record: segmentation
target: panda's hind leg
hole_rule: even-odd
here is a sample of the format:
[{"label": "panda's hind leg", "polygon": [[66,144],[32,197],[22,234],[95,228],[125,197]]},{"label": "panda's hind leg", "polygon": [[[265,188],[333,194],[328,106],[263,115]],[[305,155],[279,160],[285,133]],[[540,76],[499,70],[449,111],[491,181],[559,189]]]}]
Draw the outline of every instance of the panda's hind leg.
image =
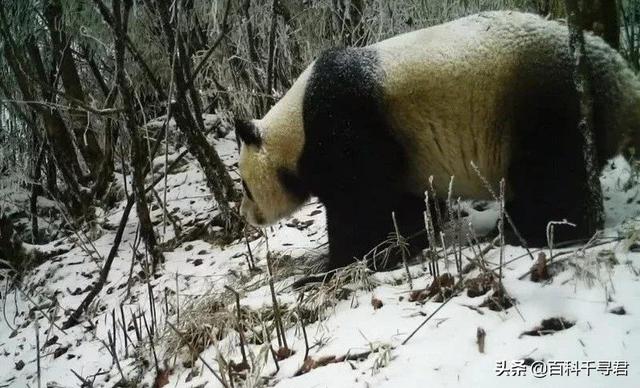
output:
[{"label": "panda's hind leg", "polygon": [[[506,203],[506,209],[519,233],[530,247],[539,247],[547,245],[547,227],[551,221],[560,222],[567,221],[575,225],[555,225],[553,239],[555,243],[587,238],[594,232],[587,227],[584,218],[587,189],[585,191],[584,180],[580,176],[580,172],[574,169],[564,168],[545,174],[541,171],[537,174],[532,174],[530,169],[514,170],[514,174],[518,170],[525,178],[511,178],[512,184],[513,198]],[[563,171],[568,175],[559,175]],[[517,239],[511,243],[518,243]],[[511,226],[506,224],[505,229]]]},{"label": "panda's hind leg", "polygon": [[588,238],[595,232],[594,226],[589,226],[586,221],[586,214],[594,209],[587,209],[587,179],[583,151],[583,139],[578,129],[578,109],[576,95],[570,90],[566,89],[565,96],[558,89],[552,94],[532,96],[528,101],[536,101],[536,104],[529,104],[529,109],[523,108],[519,111],[525,112],[518,124],[516,136],[511,153],[511,160],[507,180],[509,194],[506,209],[518,230],[529,246],[547,246],[547,224],[552,221],[568,221],[576,226],[562,225],[554,226],[553,243]]}]

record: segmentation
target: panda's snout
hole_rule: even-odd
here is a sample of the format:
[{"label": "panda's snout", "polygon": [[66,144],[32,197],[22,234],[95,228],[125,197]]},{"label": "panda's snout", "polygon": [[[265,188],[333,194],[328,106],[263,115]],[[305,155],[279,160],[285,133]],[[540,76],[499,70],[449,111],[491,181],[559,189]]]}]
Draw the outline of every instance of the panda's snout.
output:
[{"label": "panda's snout", "polygon": [[242,201],[240,208],[240,212],[241,216],[245,218],[249,223],[255,226],[264,226],[265,222],[265,218],[264,217],[257,206],[253,202],[249,200],[245,197]]}]

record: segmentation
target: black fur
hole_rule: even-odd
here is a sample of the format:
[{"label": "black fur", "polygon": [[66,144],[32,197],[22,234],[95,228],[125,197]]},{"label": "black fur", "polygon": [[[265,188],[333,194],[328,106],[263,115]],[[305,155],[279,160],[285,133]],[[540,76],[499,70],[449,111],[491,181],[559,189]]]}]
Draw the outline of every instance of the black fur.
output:
[{"label": "black fur", "polygon": [[[576,227],[562,225],[554,227],[554,242],[588,238],[604,225],[589,225],[586,216],[593,213],[593,209],[587,208],[588,184],[583,150],[584,138],[577,128],[580,116],[578,95],[572,80],[571,67],[547,69],[541,64],[535,70],[535,74],[519,74],[518,81],[514,81],[511,104],[503,114],[514,118],[514,136],[509,170],[506,178],[511,188],[511,200],[507,202],[506,209],[529,246],[545,246],[547,242],[546,229],[548,222],[565,220],[575,223]],[[602,116],[609,107],[596,95],[594,102],[594,129],[597,156],[599,160],[598,171],[602,168],[606,157],[604,149],[606,126]]]},{"label": "black fur", "polygon": [[[393,137],[389,125],[383,112],[381,82],[384,77],[374,50],[348,48],[327,51],[318,58],[307,84],[303,104],[305,143],[299,163],[299,172],[304,184],[326,206],[329,243],[329,270],[350,264],[356,258],[360,259],[375,246],[384,241],[393,230],[392,212],[395,212],[401,234],[409,236],[424,228],[423,220],[424,199],[404,193],[400,184],[408,167],[406,153]],[[413,239],[413,250],[427,245],[424,236]],[[390,265],[399,258],[397,254],[389,261]]]},{"label": "black fur", "polygon": [[294,173],[284,168],[278,169],[278,176],[282,185],[288,193],[294,196],[301,202],[305,201],[310,195],[309,191],[302,180]]},{"label": "black fur", "polygon": [[235,125],[236,133],[239,139],[245,144],[260,147],[262,144],[262,140],[261,135],[259,130],[251,121],[242,119],[235,119]]},{"label": "black fur", "polygon": [[[406,151],[394,138],[382,102],[384,73],[373,50],[348,48],[327,51],[319,57],[307,83],[303,104],[305,143],[299,163],[298,175],[282,180],[294,192],[316,194],[326,207],[329,243],[329,269],[342,267],[363,256],[386,239],[393,230],[392,215],[395,211],[401,235],[419,235],[410,241],[412,253],[426,246],[426,237],[418,232],[423,230],[424,198],[406,192],[402,186],[409,168]],[[496,107],[494,127],[488,126],[498,145],[504,141],[510,144],[509,155],[498,156],[510,158],[507,180],[510,190],[507,211],[530,246],[546,245],[546,226],[549,221],[569,220],[579,227],[558,226],[555,230],[555,242],[588,237],[600,226],[588,226],[583,217],[593,210],[585,208],[587,189],[582,137],[578,129],[579,108],[577,94],[572,81],[571,66],[561,68],[541,62],[532,67],[525,62],[521,72],[514,74],[510,85],[506,85],[502,103]],[[605,97],[595,93],[594,117],[597,152],[602,156],[606,127],[605,113],[609,109]],[[389,265],[401,257],[396,251]],[[463,154],[458,162],[468,163]]]}]

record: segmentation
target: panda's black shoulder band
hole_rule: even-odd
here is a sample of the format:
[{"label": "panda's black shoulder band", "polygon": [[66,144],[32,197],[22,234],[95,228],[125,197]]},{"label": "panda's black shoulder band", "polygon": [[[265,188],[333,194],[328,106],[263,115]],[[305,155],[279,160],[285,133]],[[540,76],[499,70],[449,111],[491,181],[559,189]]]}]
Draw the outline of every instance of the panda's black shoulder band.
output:
[{"label": "panda's black shoulder band", "polygon": [[304,183],[302,179],[294,173],[289,170],[285,168],[280,168],[278,171],[278,176],[281,183],[287,192],[291,194],[297,198],[301,200],[305,200],[310,194],[308,187]]},{"label": "panda's black shoulder band", "polygon": [[243,119],[235,119],[235,128],[237,137],[245,144],[249,145],[253,145],[259,147],[262,145],[262,140],[261,135],[259,129],[251,121]]}]

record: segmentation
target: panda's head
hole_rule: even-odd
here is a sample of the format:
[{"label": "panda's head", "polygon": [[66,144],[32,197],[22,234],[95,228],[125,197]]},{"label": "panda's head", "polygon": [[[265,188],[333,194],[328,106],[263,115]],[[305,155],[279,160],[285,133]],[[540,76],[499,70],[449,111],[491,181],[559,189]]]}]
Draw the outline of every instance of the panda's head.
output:
[{"label": "panda's head", "polygon": [[240,211],[249,223],[258,226],[273,224],[280,219],[289,215],[299,208],[309,196],[309,192],[299,177],[296,170],[300,144],[294,144],[295,138],[282,136],[277,129],[264,128],[265,124],[258,120],[236,120],[235,124],[237,137],[240,141],[239,171],[242,179],[243,197]]}]

